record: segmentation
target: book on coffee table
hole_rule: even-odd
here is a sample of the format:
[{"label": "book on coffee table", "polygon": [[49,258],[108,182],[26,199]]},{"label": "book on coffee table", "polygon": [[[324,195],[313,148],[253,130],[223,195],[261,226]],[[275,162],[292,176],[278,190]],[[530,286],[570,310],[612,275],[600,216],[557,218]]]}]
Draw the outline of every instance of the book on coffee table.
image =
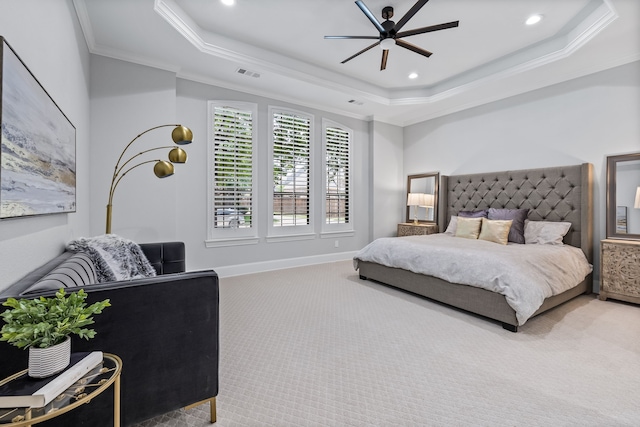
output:
[{"label": "book on coffee table", "polygon": [[29,377],[27,372],[0,387],[0,408],[34,407],[43,407],[75,383],[96,366],[103,361],[103,353],[100,351],[92,352],[80,352],[72,353],[70,357],[70,363],[68,367],[60,373],[46,378],[33,378]]}]

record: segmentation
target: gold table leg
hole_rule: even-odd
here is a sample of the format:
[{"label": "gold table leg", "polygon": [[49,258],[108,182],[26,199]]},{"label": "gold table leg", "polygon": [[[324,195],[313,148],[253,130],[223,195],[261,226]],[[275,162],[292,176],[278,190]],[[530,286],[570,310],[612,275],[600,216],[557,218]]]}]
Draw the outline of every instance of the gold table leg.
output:
[{"label": "gold table leg", "polygon": [[120,427],[120,375],[118,375],[114,383],[114,427]]},{"label": "gold table leg", "polygon": [[213,398],[203,400],[186,406],[183,409],[188,410],[206,403],[209,402],[210,406],[210,422],[214,424],[217,420],[216,409],[216,397],[211,397]]},{"label": "gold table leg", "polygon": [[211,423],[215,423],[217,421],[216,408],[216,397],[213,397],[210,401],[210,417]]}]

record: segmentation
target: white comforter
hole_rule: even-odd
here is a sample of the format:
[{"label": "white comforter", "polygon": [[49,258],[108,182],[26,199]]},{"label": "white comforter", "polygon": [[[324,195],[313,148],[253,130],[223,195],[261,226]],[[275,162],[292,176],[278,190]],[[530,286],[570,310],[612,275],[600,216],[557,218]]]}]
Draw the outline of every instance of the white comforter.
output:
[{"label": "white comforter", "polygon": [[514,244],[502,245],[482,240],[473,240],[442,234],[387,238],[380,238],[369,244],[354,256],[354,267],[358,269],[358,260],[366,261],[432,276],[454,283],[475,286],[505,295],[509,305],[515,310],[517,319],[520,325],[524,324],[542,304],[544,299],[563,292],[579,284],[593,270],[580,248],[564,245],[560,246],[529,244]]}]

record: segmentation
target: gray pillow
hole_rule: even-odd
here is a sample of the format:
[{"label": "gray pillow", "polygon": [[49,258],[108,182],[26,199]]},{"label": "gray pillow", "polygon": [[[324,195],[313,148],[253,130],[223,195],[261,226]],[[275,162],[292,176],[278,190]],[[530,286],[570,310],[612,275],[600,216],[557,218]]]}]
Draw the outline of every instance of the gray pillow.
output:
[{"label": "gray pillow", "polygon": [[478,211],[462,211],[458,212],[457,216],[461,217],[472,218],[487,218],[488,213],[487,210],[480,210]]},{"label": "gray pillow", "polygon": [[529,209],[498,209],[490,208],[488,211],[488,220],[512,220],[512,224],[508,236],[508,241],[514,243],[523,244],[525,243],[524,232],[524,223],[528,215]]},{"label": "gray pillow", "polygon": [[76,253],[50,272],[29,288],[24,294],[28,294],[39,291],[48,290],[57,290],[61,288],[70,288],[98,283],[97,279],[95,266],[86,253]]}]

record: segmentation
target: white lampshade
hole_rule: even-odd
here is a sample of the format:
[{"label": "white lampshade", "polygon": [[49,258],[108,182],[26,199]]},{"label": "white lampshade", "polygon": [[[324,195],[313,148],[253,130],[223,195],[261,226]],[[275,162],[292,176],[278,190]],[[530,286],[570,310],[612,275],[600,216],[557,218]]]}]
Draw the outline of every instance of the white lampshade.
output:
[{"label": "white lampshade", "polygon": [[419,206],[422,200],[422,195],[423,197],[424,193],[409,193],[408,195],[407,202],[407,206]]},{"label": "white lampshade", "polygon": [[422,197],[423,195],[421,202],[418,206],[427,207],[433,207],[434,205],[434,195],[432,194],[423,194]]},{"label": "white lampshade", "polygon": [[635,200],[634,208],[639,209],[640,209],[640,185],[637,189],[636,193]]}]

